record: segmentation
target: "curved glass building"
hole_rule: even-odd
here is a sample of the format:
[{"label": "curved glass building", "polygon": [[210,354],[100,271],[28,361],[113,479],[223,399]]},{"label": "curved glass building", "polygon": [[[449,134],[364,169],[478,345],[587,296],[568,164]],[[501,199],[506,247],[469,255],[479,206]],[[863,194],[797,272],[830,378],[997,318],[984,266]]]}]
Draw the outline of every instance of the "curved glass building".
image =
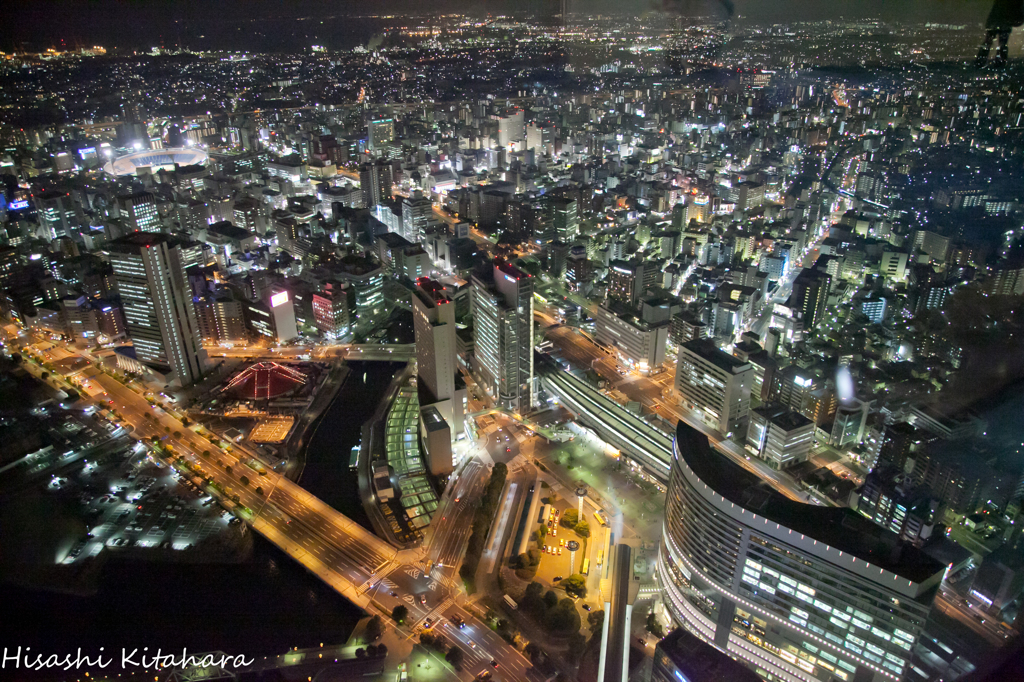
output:
[{"label": "curved glass building", "polygon": [[666,604],[674,619],[694,634],[749,665],[765,679],[804,682],[841,680],[855,682],[900,680],[910,662],[911,651],[924,626],[945,567],[849,509],[812,506],[793,501],[771,489],[757,477],[713,450],[705,435],[680,422],[674,444],[664,530],[658,566]]}]

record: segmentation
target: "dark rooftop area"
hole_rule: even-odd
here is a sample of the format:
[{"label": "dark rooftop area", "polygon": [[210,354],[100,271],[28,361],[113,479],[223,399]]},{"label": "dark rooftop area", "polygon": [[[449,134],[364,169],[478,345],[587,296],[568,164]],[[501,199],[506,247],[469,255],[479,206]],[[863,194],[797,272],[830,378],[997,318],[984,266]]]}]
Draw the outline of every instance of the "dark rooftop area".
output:
[{"label": "dark rooftop area", "polygon": [[914,582],[923,582],[944,570],[944,566],[912,545],[900,541],[897,535],[883,529],[849,508],[820,507],[793,501],[770,488],[759,478],[712,449],[707,437],[683,422],[678,423],[676,437],[679,453],[697,477],[726,499],[756,514]]},{"label": "dark rooftop area", "polygon": [[686,679],[704,682],[759,682],[760,678],[756,673],[713,646],[702,641],[682,628],[677,628],[671,632],[657,644],[655,659],[657,666],[660,658],[659,653],[663,653]]}]

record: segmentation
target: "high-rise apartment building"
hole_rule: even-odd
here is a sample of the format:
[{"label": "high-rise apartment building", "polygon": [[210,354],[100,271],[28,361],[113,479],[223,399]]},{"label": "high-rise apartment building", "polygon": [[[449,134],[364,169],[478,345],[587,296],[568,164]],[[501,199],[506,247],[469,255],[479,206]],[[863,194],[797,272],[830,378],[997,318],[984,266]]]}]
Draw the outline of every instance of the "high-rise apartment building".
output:
[{"label": "high-rise apartment building", "polygon": [[355,291],[353,287],[337,283],[328,282],[322,290],[312,295],[312,308],[315,325],[322,335],[329,340],[336,340],[342,338],[350,333],[355,310]]},{"label": "high-rise apartment building", "polygon": [[675,380],[675,388],[685,404],[698,411],[703,421],[724,434],[745,430],[749,411],[751,386],[754,372],[752,365],[722,351],[710,339],[697,339],[680,345]]},{"label": "high-rise apartment building", "polygon": [[666,605],[674,620],[699,637],[758,672],[762,678],[798,682],[887,682],[901,680],[909,669],[913,649],[920,638],[946,567],[848,508],[830,508],[798,503],[766,487],[761,479],[712,449],[707,437],[682,422],[677,426],[658,570]]},{"label": "high-rise apartment building", "polygon": [[363,202],[365,207],[372,207],[382,203],[386,199],[390,199],[392,195],[393,174],[391,164],[383,160],[378,160],[374,162],[367,163],[360,167],[360,184],[363,194]]},{"label": "high-rise apartment building", "polygon": [[808,331],[816,327],[823,317],[825,312],[832,278],[826,273],[819,270],[805,269],[794,279],[790,301],[790,307],[801,312],[803,323],[803,329]]},{"label": "high-rise apartment building", "polygon": [[173,372],[175,382],[184,386],[194,383],[206,370],[206,353],[202,348],[200,331],[190,290],[185,273],[186,266],[197,258],[191,251],[201,251],[201,246],[166,235],[143,232],[133,232],[109,243],[107,247],[108,257],[116,277],[129,335],[133,342],[136,358],[140,363]]},{"label": "high-rise apartment building", "polygon": [[533,342],[533,277],[506,263],[494,263],[492,271],[473,277],[474,363],[486,390],[502,407],[525,413],[532,407],[534,387]]}]

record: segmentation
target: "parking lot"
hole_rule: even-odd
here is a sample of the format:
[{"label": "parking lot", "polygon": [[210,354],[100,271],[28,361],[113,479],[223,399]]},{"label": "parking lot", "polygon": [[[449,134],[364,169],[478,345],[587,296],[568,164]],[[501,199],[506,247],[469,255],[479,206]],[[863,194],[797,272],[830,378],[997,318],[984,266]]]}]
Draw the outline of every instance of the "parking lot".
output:
[{"label": "parking lot", "polygon": [[173,550],[184,550],[221,531],[234,519],[217,505],[213,499],[182,478],[170,467],[153,459],[143,445],[129,445],[97,460],[84,460],[64,477],[58,486],[48,486],[53,493],[77,498],[88,534],[76,542],[62,559],[63,563],[72,563],[81,557],[94,555],[104,548],[115,550],[131,548]]}]

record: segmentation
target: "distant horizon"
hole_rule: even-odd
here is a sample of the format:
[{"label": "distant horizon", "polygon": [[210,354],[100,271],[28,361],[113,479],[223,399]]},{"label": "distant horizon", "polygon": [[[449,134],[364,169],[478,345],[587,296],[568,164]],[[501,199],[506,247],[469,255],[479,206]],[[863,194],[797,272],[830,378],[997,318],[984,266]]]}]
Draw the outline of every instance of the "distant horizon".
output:
[{"label": "distant horizon", "polygon": [[[422,3],[407,0],[377,0],[370,5],[353,1],[298,0],[286,3],[271,0],[221,0],[200,5],[180,0],[157,3],[126,3],[120,0],[71,1],[38,0],[18,7],[0,27],[0,50],[42,51],[48,48],[67,49],[96,45],[130,49],[187,42],[185,34],[204,36],[204,41],[226,44],[212,49],[239,49],[225,46],[240,39],[242,18],[267,19],[281,18],[284,28],[302,17],[314,20],[379,17],[388,15],[418,17],[455,13],[472,16],[527,15],[557,17],[561,8],[560,0],[436,0],[426,12]],[[640,16],[654,10],[689,16],[716,16],[727,20],[732,7],[732,19],[740,23],[776,23],[833,20],[872,20],[982,25],[988,13],[992,0],[905,0],[896,3],[883,0],[834,0],[826,4],[813,0],[774,0],[770,3],[746,0],[566,0],[571,16],[585,13]],[[259,38],[250,34],[254,44],[244,49],[260,52]],[[298,27],[315,32],[321,24]]]}]

